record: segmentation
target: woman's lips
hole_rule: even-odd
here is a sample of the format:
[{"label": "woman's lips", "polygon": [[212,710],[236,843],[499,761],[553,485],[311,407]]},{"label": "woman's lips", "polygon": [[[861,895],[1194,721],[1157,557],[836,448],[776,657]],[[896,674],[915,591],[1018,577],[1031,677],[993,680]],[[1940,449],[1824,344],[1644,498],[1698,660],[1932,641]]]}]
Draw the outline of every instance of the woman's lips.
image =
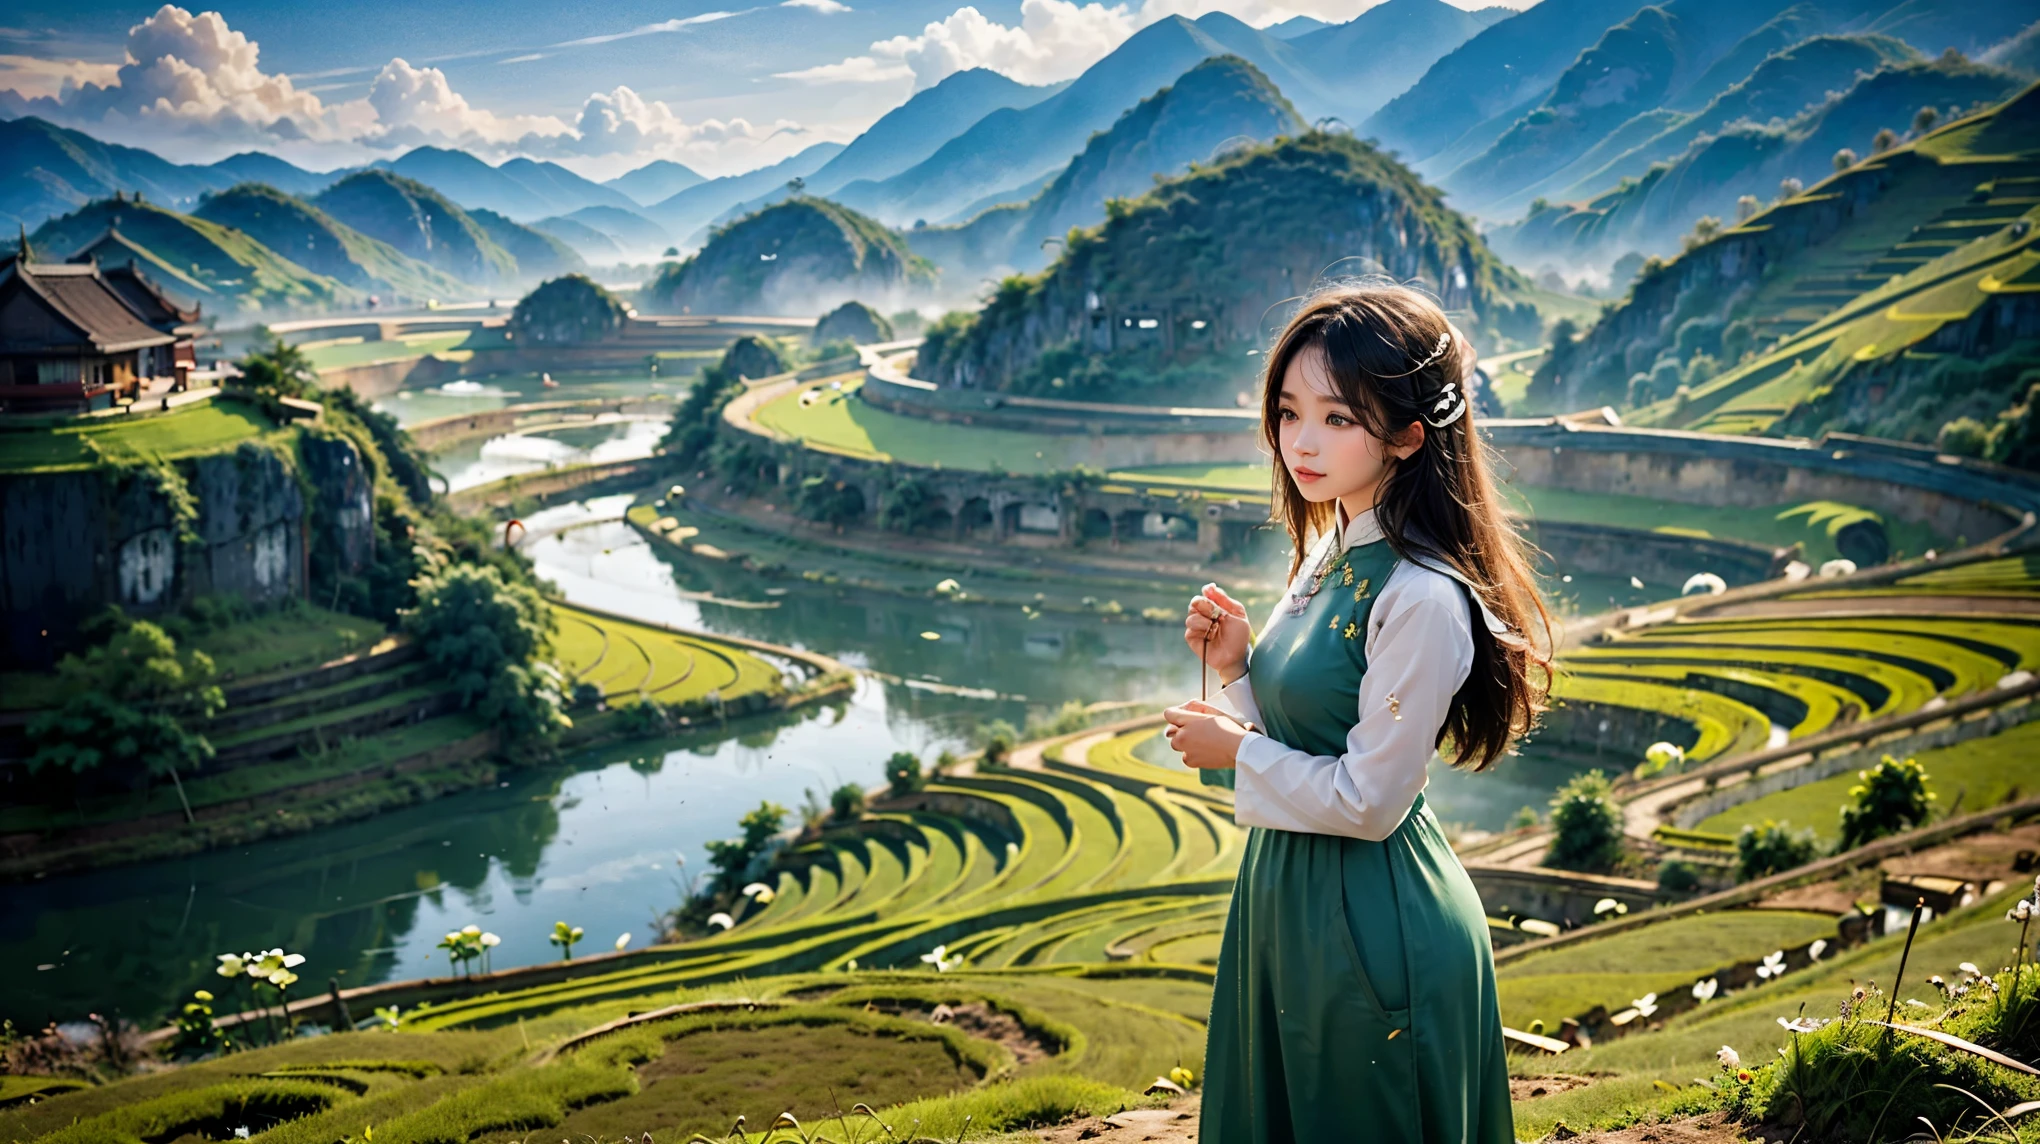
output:
[{"label": "woman's lips", "polygon": [[1292,476],[1301,483],[1309,483],[1321,478],[1324,474],[1315,470],[1304,467],[1297,467],[1292,469]]}]

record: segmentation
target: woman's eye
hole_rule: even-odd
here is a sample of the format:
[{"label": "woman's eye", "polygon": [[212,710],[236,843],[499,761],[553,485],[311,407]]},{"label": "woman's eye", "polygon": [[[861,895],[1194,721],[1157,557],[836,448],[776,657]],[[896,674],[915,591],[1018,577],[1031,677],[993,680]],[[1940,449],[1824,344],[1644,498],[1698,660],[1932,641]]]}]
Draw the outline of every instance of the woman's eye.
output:
[{"label": "woman's eye", "polygon": [[1293,421],[1297,419],[1296,414],[1291,410],[1287,408],[1281,408],[1278,413],[1278,420],[1285,422]]},{"label": "woman's eye", "polygon": [[1336,414],[1329,414],[1327,417],[1327,424],[1336,427],[1342,427],[1352,423],[1349,419],[1342,415]]}]

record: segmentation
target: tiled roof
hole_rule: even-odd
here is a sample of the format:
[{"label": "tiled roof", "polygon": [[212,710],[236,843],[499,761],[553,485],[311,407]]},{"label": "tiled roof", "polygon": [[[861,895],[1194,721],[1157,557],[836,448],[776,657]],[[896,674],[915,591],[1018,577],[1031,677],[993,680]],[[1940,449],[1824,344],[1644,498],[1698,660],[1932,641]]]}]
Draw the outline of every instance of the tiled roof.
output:
[{"label": "tiled roof", "polygon": [[195,326],[202,313],[196,304],[186,309],[169,296],[140,269],[152,261],[153,255],[111,225],[107,230],[67,261],[74,264],[99,264],[102,278],[149,324],[166,332],[175,332],[181,326]]},{"label": "tiled roof", "polygon": [[[176,337],[148,325],[99,273],[94,265],[48,264],[24,264],[14,260],[0,275],[0,292],[13,283],[35,295],[59,317],[80,332],[102,354],[174,343]],[[0,342],[0,352],[25,353],[55,347]]]}]

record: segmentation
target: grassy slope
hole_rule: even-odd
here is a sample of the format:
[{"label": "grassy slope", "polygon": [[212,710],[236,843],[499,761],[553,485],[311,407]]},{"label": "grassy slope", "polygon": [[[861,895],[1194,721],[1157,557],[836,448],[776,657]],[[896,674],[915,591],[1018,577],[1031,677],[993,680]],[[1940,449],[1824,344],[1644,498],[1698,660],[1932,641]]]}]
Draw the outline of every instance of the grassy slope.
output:
[{"label": "grassy slope", "polygon": [[32,246],[55,257],[66,257],[101,236],[116,219],[122,234],[215,298],[249,308],[269,306],[314,306],[353,302],[359,293],[331,277],[317,274],[283,257],[248,235],[196,216],[185,215],[148,203],[101,201],[45,223],[31,237]]},{"label": "grassy slope", "polygon": [[240,231],[307,268],[361,290],[389,292],[420,298],[457,297],[466,291],[462,282],[342,223],[311,204],[262,184],[244,184],[209,197],[193,212],[195,216]]},{"label": "grassy slope", "polygon": [[[1937,796],[1937,811],[1949,814],[1959,796],[1961,814],[1978,810],[2033,792],[2040,783],[2040,767],[2035,766],[2036,751],[2040,751],[2040,723],[2028,723],[1997,735],[1924,752],[1916,756],[1928,772],[1929,787]],[[1701,821],[1697,829],[1734,836],[1744,825],[1760,825],[1768,820],[1813,828],[1824,846],[1832,846],[1838,834],[1840,809],[1849,802],[1849,789],[1859,781],[1854,771],[1756,799]]]},{"label": "grassy slope", "polygon": [[276,432],[276,426],[251,405],[217,401],[164,414],[71,423],[52,428],[23,429],[0,433],[0,471],[13,472],[91,468],[105,461],[131,461],[152,458],[172,458],[216,449]]}]

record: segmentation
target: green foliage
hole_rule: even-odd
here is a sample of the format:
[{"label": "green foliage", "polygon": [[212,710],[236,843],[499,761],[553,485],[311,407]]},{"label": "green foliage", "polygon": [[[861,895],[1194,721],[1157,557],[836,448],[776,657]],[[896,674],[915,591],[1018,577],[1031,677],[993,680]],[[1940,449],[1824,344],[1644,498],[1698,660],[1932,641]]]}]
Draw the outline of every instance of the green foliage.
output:
[{"label": "green foliage", "polygon": [[1930,815],[1935,796],[1927,789],[1927,774],[1915,758],[1900,761],[1887,754],[1875,767],[1858,773],[1859,784],[1849,790],[1851,802],[1842,808],[1839,851],[1846,851],[1880,837],[1901,832],[1924,824]]},{"label": "green foliage", "polygon": [[830,793],[830,812],[832,820],[838,823],[850,823],[860,817],[866,804],[866,793],[861,785],[854,783],[844,783]]},{"label": "green foliage", "polygon": [[862,489],[847,480],[818,475],[803,479],[795,491],[795,510],[806,519],[834,526],[839,529],[855,525],[865,516],[866,507]]},{"label": "green foliage", "polygon": [[[717,872],[714,885],[717,892],[731,895],[741,885],[754,860],[764,854],[772,839],[781,829],[789,812],[786,808],[770,801],[762,801],[758,807],[740,818],[739,824],[742,834],[738,838],[707,842],[711,865]],[[830,796],[834,806],[846,788],[840,788]]]},{"label": "green foliage", "polygon": [[1612,798],[1612,786],[1607,776],[1599,770],[1590,770],[1573,778],[1560,788],[1550,803],[1554,836],[1545,860],[1548,865],[1561,869],[1597,872],[1610,870],[1621,856],[1621,811]]},{"label": "green foliage", "polygon": [[166,1141],[188,1136],[203,1139],[230,1139],[237,1128],[248,1128],[285,1121],[323,1111],[340,1100],[344,1091],[312,1080],[247,1078],[147,1099],[78,1122],[40,1138],[48,1144],[139,1144],[143,1141]]},{"label": "green foliage", "polygon": [[977,737],[982,752],[981,761],[982,765],[994,767],[1004,766],[1019,737],[1018,730],[1004,720],[993,720],[980,728]]},{"label": "green foliage", "polygon": [[894,479],[880,496],[878,522],[882,528],[908,534],[927,532],[938,528],[950,519],[940,491],[931,477],[912,471]]},{"label": "green foliage", "polygon": [[545,739],[571,723],[564,714],[563,681],[556,667],[542,661],[554,626],[550,607],[527,585],[507,582],[495,567],[449,563],[416,580],[417,607],[404,617],[405,626],[468,707],[474,707],[512,742]]},{"label": "green foliage", "polygon": [[920,759],[910,752],[900,751],[893,754],[886,760],[885,771],[889,791],[896,796],[914,793],[923,787],[925,780]]},{"label": "green foliage", "polygon": [[1970,417],[1961,417],[1943,423],[1935,437],[1935,445],[1941,452],[1958,456],[1982,458],[1990,444],[1990,430],[1982,422]]},{"label": "green foliage", "polygon": [[1534,806],[1525,805],[1512,815],[1506,825],[1506,829],[1511,830],[1529,829],[1538,826],[1542,821],[1541,816]]},{"label": "green foliage", "polygon": [[556,921],[554,928],[548,937],[548,942],[561,948],[563,961],[571,961],[573,946],[583,939],[585,935],[583,928],[578,926],[571,926],[564,921]]},{"label": "green foliage", "polygon": [[1700,882],[1699,872],[1691,864],[1681,860],[1671,859],[1661,863],[1658,870],[1658,884],[1661,889],[1675,893],[1687,893],[1697,888]]},{"label": "green foliage", "polygon": [[193,728],[225,707],[224,693],[214,682],[214,663],[202,651],[179,651],[174,640],[157,624],[129,619],[114,609],[109,619],[112,635],[103,645],[64,658],[57,667],[65,699],[60,707],[37,716],[27,728],[33,751],[26,764],[31,773],[48,768],[79,774],[104,768],[130,775],[158,775],[196,767],[214,755],[210,742]]},{"label": "green foliage", "polygon": [[243,375],[233,383],[234,391],[245,394],[272,419],[278,419],[282,411],[280,398],[306,398],[318,393],[317,373],[310,360],[301,349],[265,332],[267,341],[236,364]]},{"label": "green foliage", "polygon": [[582,274],[571,274],[544,282],[518,302],[510,319],[510,326],[519,338],[547,345],[575,345],[600,339],[621,326],[626,319],[625,307],[610,292]]},{"label": "green foliage", "polygon": [[174,1023],[176,1032],[171,1051],[174,1056],[185,1058],[198,1057],[222,1051],[229,1046],[229,1038],[215,1024],[212,1004],[215,995],[205,990],[198,990],[193,995],[193,999],[182,1007]]},{"label": "green foliage", "polygon": [[1794,833],[1787,824],[1767,821],[1760,826],[1744,826],[1737,837],[1738,879],[1747,881],[1796,868],[1814,859],[1818,853],[1818,843],[1811,827]]},{"label": "green foliage", "polygon": [[937,274],[931,263],[912,252],[900,235],[883,224],[830,200],[796,194],[715,230],[701,250],[681,263],[666,263],[641,290],[647,301],[672,311],[690,310],[697,313],[768,313],[779,303],[774,287],[782,277],[799,279],[805,294],[819,284],[882,294],[932,284]]},{"label": "green foliage", "polygon": [[1990,460],[2027,469],[2040,469],[2040,378],[2036,378],[2016,403],[2001,413],[1991,430],[1984,455]]}]

